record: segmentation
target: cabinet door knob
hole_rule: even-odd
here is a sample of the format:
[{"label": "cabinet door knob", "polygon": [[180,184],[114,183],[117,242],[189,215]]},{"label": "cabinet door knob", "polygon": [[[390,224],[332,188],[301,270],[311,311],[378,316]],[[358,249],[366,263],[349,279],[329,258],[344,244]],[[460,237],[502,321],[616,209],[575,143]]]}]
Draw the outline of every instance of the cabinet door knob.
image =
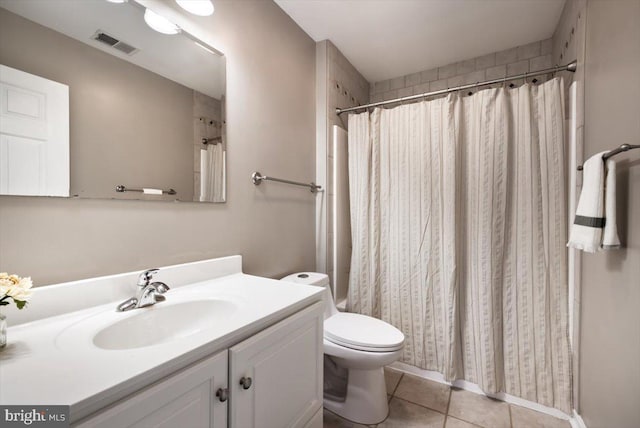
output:
[{"label": "cabinet door knob", "polygon": [[250,388],[252,385],[252,381],[251,377],[242,377],[239,382],[242,387],[246,390]]},{"label": "cabinet door knob", "polygon": [[218,397],[219,401],[222,402],[226,402],[228,398],[228,389],[226,388],[219,388],[216,392],[216,397]]}]

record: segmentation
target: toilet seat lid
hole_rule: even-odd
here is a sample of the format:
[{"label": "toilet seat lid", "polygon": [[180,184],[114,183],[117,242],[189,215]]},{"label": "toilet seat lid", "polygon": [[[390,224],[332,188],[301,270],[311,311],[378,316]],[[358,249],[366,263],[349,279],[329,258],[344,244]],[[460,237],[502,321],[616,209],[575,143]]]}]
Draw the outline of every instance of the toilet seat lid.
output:
[{"label": "toilet seat lid", "polygon": [[359,314],[347,313],[339,313],[327,318],[324,322],[324,337],[332,342],[349,348],[375,352],[389,352],[401,349],[404,343],[404,334],[399,330],[393,326],[381,320],[371,317]]}]

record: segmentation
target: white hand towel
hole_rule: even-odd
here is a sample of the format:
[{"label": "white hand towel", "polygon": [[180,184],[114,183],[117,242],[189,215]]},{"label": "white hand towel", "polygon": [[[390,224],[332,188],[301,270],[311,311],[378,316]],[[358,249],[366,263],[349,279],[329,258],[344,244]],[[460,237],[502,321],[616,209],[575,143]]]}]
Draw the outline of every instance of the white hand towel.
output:
[{"label": "white hand towel", "polygon": [[605,223],[604,210],[604,188],[605,166],[601,156],[607,152],[601,152],[590,157],[583,165],[583,185],[578,205],[574,222],[572,226],[568,246],[588,252],[595,253],[600,247],[602,243],[602,234]]},{"label": "white hand towel", "polygon": [[605,199],[605,225],[603,234],[602,247],[603,250],[607,250],[620,248],[620,243],[617,230],[616,211],[616,162],[609,158],[606,162],[606,176]]},{"label": "white hand towel", "polygon": [[163,193],[164,192],[160,189],[148,188],[143,188],[143,193],[145,194],[158,195],[162,195]]}]

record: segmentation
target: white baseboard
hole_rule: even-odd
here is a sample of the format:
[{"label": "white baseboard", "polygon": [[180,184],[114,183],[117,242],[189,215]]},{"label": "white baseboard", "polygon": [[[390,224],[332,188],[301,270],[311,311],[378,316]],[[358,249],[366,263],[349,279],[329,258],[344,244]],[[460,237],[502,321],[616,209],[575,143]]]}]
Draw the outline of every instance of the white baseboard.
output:
[{"label": "white baseboard", "polygon": [[390,365],[391,368],[408,373],[424,378],[478,394],[483,395],[512,404],[523,407],[561,419],[568,420],[573,428],[587,428],[582,419],[575,410],[571,416],[557,409],[549,407],[514,396],[505,393],[491,394],[487,394],[481,390],[477,384],[463,380],[457,380],[452,383],[445,380],[441,373],[433,371],[421,369],[402,362],[395,362]]},{"label": "white baseboard", "polygon": [[570,421],[572,428],[587,428],[587,427],[584,421],[580,415],[579,415],[575,409],[574,410],[573,415],[570,420]]}]

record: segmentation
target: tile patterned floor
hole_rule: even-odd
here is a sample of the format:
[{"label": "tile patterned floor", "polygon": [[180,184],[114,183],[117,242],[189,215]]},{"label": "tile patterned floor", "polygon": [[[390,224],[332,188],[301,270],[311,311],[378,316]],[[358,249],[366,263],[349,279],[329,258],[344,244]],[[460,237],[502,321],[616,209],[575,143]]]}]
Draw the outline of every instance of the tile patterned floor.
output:
[{"label": "tile patterned floor", "polygon": [[[409,374],[386,368],[385,375],[390,410],[389,417],[376,427],[381,428],[526,428],[570,428],[570,423],[532,410],[492,399],[473,393],[453,388]],[[324,414],[324,428],[360,428],[365,427],[343,419],[325,409]]]}]

